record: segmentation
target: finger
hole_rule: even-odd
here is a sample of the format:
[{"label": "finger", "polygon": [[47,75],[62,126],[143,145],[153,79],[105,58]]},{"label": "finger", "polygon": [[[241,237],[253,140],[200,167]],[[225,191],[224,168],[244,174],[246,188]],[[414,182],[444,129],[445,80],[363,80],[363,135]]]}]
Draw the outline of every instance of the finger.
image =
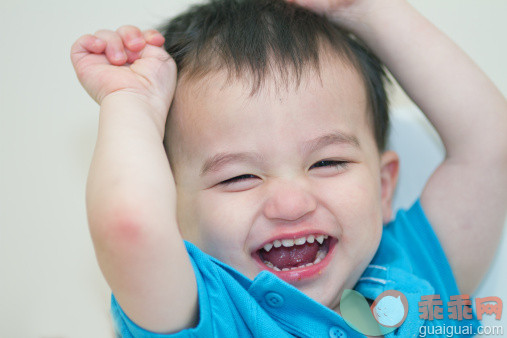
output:
[{"label": "finger", "polygon": [[163,62],[171,62],[170,60],[172,59],[170,55],[166,52],[164,48],[159,47],[148,44],[140,53],[141,53],[140,57],[143,58],[155,58]]},{"label": "finger", "polygon": [[146,42],[152,45],[160,47],[164,44],[165,40],[165,39],[161,33],[154,29],[151,29],[143,31],[144,38]]},{"label": "finger", "polygon": [[105,41],[102,40],[95,36],[87,34],[80,37],[74,44],[71,49],[72,53],[80,53],[84,52],[89,53],[102,53],[104,50],[106,45]]},{"label": "finger", "polygon": [[134,26],[126,25],[117,29],[116,31],[121,38],[123,42],[124,46],[126,46],[129,51],[137,52],[141,50],[145,47],[146,43],[143,35],[139,29]]},{"label": "finger", "polygon": [[71,48],[71,58],[73,63],[77,62],[83,57],[90,53],[99,54],[103,53],[106,47],[106,42],[93,35],[88,34],[82,36],[75,42]]},{"label": "finger", "polygon": [[144,48],[139,51],[134,52],[132,51],[126,50],[128,57],[127,63],[132,63],[136,60],[142,57],[156,57],[162,60],[167,59],[167,54],[164,49],[158,48],[154,48],[151,46],[158,47],[162,47],[165,41],[165,39],[161,33],[154,29],[150,29],[142,32],[143,38],[147,44]]},{"label": "finger", "polygon": [[133,64],[131,63],[133,63],[137,60],[141,58],[142,53],[142,49],[141,51],[131,51],[127,49],[125,51],[127,55],[127,63]]},{"label": "finger", "polygon": [[123,65],[127,60],[127,55],[121,37],[115,32],[108,30],[100,30],[95,33],[95,36],[102,40],[106,42],[105,54],[107,59],[111,64],[116,65]]}]

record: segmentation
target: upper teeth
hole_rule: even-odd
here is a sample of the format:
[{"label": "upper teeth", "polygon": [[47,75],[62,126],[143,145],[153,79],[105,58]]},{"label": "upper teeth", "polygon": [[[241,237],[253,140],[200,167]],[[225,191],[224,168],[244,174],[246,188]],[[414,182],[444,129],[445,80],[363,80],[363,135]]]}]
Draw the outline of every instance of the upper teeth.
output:
[{"label": "upper teeth", "polygon": [[303,245],[307,242],[310,243],[314,243],[315,239],[320,244],[322,244],[324,240],[328,238],[328,235],[310,235],[306,237],[302,237],[294,239],[288,239],[274,240],[273,242],[265,244],[263,248],[264,248],[265,251],[269,252],[273,247],[277,248],[282,246],[287,247],[291,247],[295,245]]}]

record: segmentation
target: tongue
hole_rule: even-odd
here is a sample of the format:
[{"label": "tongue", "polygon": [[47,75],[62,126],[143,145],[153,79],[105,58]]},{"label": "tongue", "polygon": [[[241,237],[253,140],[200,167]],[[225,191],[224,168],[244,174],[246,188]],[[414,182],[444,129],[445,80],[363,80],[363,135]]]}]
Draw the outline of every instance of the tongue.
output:
[{"label": "tongue", "polygon": [[306,243],[303,245],[295,245],[291,247],[286,247],[272,248],[268,253],[263,249],[261,249],[260,255],[263,260],[271,262],[275,266],[281,269],[295,267],[314,262],[320,245],[315,241],[314,243]]}]

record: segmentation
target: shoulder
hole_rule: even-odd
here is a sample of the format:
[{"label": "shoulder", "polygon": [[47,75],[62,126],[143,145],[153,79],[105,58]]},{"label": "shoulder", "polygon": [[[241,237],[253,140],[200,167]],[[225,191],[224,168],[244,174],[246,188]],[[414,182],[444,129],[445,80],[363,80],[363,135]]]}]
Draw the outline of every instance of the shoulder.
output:
[{"label": "shoulder", "polygon": [[395,219],[384,227],[382,239],[376,257],[384,260],[389,259],[390,266],[407,270],[418,277],[427,281],[432,285],[436,292],[458,294],[458,289],[455,278],[447,257],[428,219],[419,199],[417,199],[413,205],[408,209],[398,211]]},{"label": "shoulder", "polygon": [[419,200],[417,200],[409,209],[398,211],[395,219],[384,227],[382,238],[378,251],[357,285],[356,290],[373,300],[386,290],[395,290],[400,292],[408,299],[408,313],[406,323],[402,327],[405,333],[410,335],[424,325],[431,325],[422,318],[421,307],[425,298],[431,296],[438,300],[436,304],[442,309],[442,317],[439,322],[446,325],[478,328],[479,323],[476,319],[464,320],[457,323],[450,316],[453,306],[451,301],[457,297],[461,297],[455,277],[444,251],[431,225]]}]

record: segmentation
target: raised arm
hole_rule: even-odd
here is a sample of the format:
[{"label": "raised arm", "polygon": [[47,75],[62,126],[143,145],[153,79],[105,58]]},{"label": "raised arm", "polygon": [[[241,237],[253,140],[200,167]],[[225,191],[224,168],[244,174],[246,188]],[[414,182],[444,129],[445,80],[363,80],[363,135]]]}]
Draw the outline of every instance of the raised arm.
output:
[{"label": "raised arm", "polygon": [[474,290],[487,270],[496,250],[501,235],[507,208],[507,101],[494,85],[464,52],[404,0],[297,0],[301,4],[331,17],[347,27],[362,39],[383,61],[406,92],[425,114],[440,134],[446,150],[446,158],[429,179],[421,197],[421,203],[441,242],[455,274],[461,292],[468,293]]},{"label": "raised arm", "polygon": [[122,309],[135,323],[149,330],[159,332],[174,332],[193,325],[197,315],[197,293],[195,279],[190,261],[176,223],[176,198],[175,185],[162,143],[165,123],[176,84],[176,67],[174,62],[161,47],[164,40],[160,33],[153,31],[140,32],[136,27],[124,26],[115,32],[102,30],[93,35],[86,35],[77,40],[71,51],[71,58],[79,80],[88,92],[101,106],[100,112],[98,137],[87,184],[87,210],[90,229],[100,267]]}]

